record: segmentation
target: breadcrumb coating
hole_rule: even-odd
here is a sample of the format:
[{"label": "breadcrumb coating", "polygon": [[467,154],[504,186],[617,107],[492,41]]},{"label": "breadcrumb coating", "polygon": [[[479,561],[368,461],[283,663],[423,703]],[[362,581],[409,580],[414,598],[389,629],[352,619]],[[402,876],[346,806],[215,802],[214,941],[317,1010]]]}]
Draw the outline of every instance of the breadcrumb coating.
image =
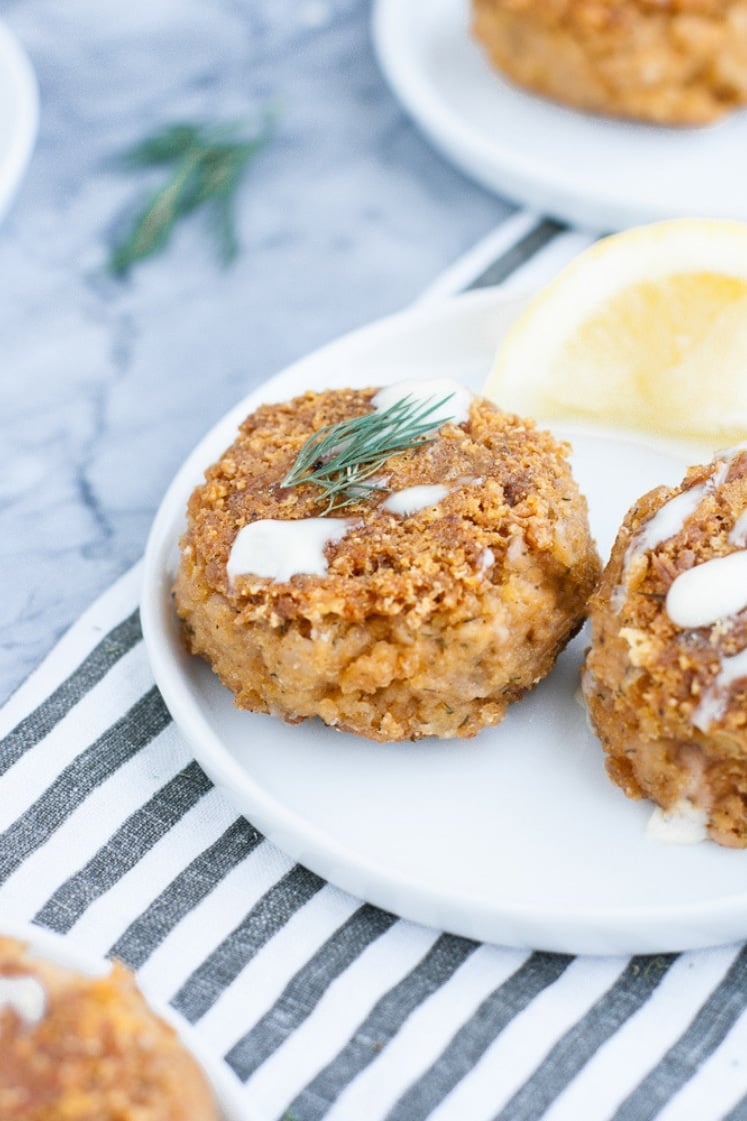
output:
[{"label": "breadcrumb coating", "polygon": [[473,735],[483,727],[500,722],[508,706],[549,671],[559,651],[582,623],[587,599],[599,574],[599,562],[588,529],[586,504],[571,476],[566,447],[528,421],[501,412],[483,398],[474,398],[467,424],[445,424],[431,443],[391,457],[380,472],[393,493],[417,485],[446,485],[443,500],[404,517],[386,510],[384,493],[343,510],[354,526],[339,542],[326,545],[327,573],[323,576],[299,574],[283,582],[247,575],[230,582],[225,569],[236,534],[247,523],[261,519],[293,520],[320,516],[319,490],[310,484],[284,489],[281,484],[305,440],[322,426],[370,412],[376,389],[308,392],[287,403],[262,406],[243,423],[237,440],[208,472],[190,499],[175,597],[190,649],[208,660],[242,708],[275,714],[292,723],[317,715],[329,725],[380,741]]}]

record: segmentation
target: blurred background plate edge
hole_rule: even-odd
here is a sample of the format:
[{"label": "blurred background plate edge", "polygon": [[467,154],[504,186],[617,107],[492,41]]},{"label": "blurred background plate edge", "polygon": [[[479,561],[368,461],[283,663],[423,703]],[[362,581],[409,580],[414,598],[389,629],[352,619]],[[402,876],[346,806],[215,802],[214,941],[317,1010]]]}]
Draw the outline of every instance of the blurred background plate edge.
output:
[{"label": "blurred background plate edge", "polygon": [[27,55],[5,23],[0,20],[0,221],[4,217],[12,202],[28,165],[37,135],[39,116],[39,97],[36,77]]},{"label": "blurred background plate edge", "polygon": [[457,168],[491,192],[575,226],[605,232],[676,217],[699,217],[747,220],[747,196],[737,188],[747,173],[747,110],[733,112],[721,121],[705,127],[673,128],[588,114],[555,103],[510,85],[490,64],[469,31],[471,0],[374,0],[371,24],[373,47],[382,71],[397,100],[439,152]]}]

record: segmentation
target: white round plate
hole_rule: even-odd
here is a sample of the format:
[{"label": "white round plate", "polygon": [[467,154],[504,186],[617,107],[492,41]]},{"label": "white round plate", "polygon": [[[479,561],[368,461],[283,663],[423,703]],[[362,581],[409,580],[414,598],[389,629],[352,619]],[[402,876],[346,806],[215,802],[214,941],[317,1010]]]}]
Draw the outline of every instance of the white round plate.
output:
[{"label": "white round plate", "polygon": [[376,0],[373,18],[373,38],[380,64],[393,90],[407,111],[445,156],[486,187],[509,198],[576,225],[610,231],[631,225],[684,216],[747,219],[747,111],[736,112],[719,124],[705,128],[673,129],[582,114],[511,87],[491,66],[470,33],[470,0]]},{"label": "white round plate", "polygon": [[[290,727],[271,717],[239,711],[204,662],[185,653],[170,596],[187,498],[209,464],[232,442],[238,423],[261,402],[283,400],[310,388],[384,384],[407,377],[454,376],[475,390],[482,386],[499,341],[521,304],[488,290],[408,311],[357,332],[295,364],[245,399],[206,436],[178,473],[155,520],[145,556],[142,621],[155,678],[172,713],[207,773],[227,791],[240,811],[287,853],[340,887],[399,915],[480,940],[570,952],[615,953],[674,950],[728,941],[747,934],[747,852],[727,851],[711,843],[683,847],[651,842],[644,836],[651,805],[629,801],[605,776],[602,751],[574,697],[585,638],[573,641],[548,679],[510,711],[502,725],[467,741],[378,744],[328,729],[316,721]],[[588,431],[574,435],[574,469],[590,503],[592,527],[604,555],[627,506],[653,485],[680,481],[687,457],[668,449]]]},{"label": "white round plate", "polygon": [[[146,986],[140,986],[142,993],[151,1009],[174,1028],[184,1046],[199,1064],[209,1082],[220,1111],[222,1121],[256,1121],[255,1115],[249,1113],[241,1100],[240,1087],[225,1065],[205,1048],[197,1031],[171,1008],[149,994]],[[0,937],[14,938],[25,943],[33,954],[89,977],[105,976],[111,963],[102,958],[92,957],[82,951],[71,938],[62,936],[50,930],[31,924],[11,924],[4,921],[0,925]]]},{"label": "white round plate", "polygon": [[20,183],[32,151],[38,127],[38,95],[35,77],[27,56],[5,24],[0,21],[0,219],[4,216]]}]

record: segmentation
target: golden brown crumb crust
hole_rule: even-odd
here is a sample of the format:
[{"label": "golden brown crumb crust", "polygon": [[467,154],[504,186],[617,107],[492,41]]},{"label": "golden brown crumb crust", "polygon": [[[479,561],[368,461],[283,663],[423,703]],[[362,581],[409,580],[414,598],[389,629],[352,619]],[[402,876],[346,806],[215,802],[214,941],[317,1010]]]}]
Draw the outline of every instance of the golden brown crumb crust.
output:
[{"label": "golden brown crumb crust", "polygon": [[229,585],[225,566],[238,529],[256,519],[296,519],[321,515],[318,488],[308,485],[283,490],[280,483],[307,437],[322,426],[371,411],[374,389],[308,392],[285,404],[262,406],[242,424],[239,436],[191,496],[175,595],[192,651],[206,657],[243,708],[276,714],[291,722],[317,715],[332,726],[383,741],[432,736],[469,736],[503,718],[506,706],[548,672],[560,650],[580,624],[598,573],[598,559],[588,531],[586,506],[571,475],[565,448],[530,422],[502,413],[484,399],[475,398],[467,424],[443,426],[431,444],[392,457],[381,472],[394,492],[414,485],[445,484],[450,492],[440,503],[403,518],[382,508],[384,495],[341,511],[356,525],[337,545],[327,545],[327,576],[296,575],[287,583],[246,576]]},{"label": "golden brown crumb crust", "polygon": [[709,835],[720,844],[747,847],[747,678],[734,683],[724,696],[724,711],[705,732],[693,724],[694,714],[719,672],[721,659],[747,648],[747,612],[709,627],[682,629],[671,621],[665,609],[665,597],[676,575],[704,561],[736,552],[737,546],[728,539],[739,515],[747,506],[747,452],[737,453],[731,460],[725,480],[703,496],[697,510],[676,534],[647,553],[634,549],[637,534],[666,502],[680,493],[714,478],[714,464],[693,467],[677,489],[661,487],[644,496],[627,514],[590,607],[592,638],[584,675],[584,692],[591,718],[605,748],[609,775],[631,798],[648,797],[667,810],[684,797],[707,812]]},{"label": "golden brown crumb crust", "polygon": [[46,995],[46,1012],[38,1024],[24,1023],[10,1007],[0,1007],[0,1117],[22,1121],[218,1121],[218,1114],[203,1074],[179,1042],[173,1030],[148,1009],[129,971],[117,963],[105,978],[89,978],[35,956],[15,939],[0,938],[0,977],[37,977]]},{"label": "golden brown crumb crust", "polygon": [[747,102],[747,0],[473,0],[473,29],[495,66],[514,82],[540,94],[583,110],[674,125],[704,124]]}]

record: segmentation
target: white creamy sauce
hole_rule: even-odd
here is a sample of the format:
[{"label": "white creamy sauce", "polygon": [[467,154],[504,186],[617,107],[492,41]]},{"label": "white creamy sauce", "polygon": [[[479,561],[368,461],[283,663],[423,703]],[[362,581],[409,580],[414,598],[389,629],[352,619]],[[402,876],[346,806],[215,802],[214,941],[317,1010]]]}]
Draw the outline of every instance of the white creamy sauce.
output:
[{"label": "white creamy sauce", "polygon": [[[340,541],[354,523],[348,519],[305,518],[293,520],[262,519],[244,526],[236,535],[227,564],[227,574],[231,582],[241,575],[254,575],[282,582],[301,574],[324,576],[327,572],[326,545]],[[426,379],[422,380],[406,380],[381,388],[372,399],[374,410],[381,412],[409,397],[415,404],[437,406],[425,419],[439,426],[448,422],[459,424],[468,421],[473,394],[459,383],[446,379]],[[412,486],[389,496],[382,505],[391,512],[403,515],[410,514],[441,501],[448,492],[446,486]],[[372,478],[372,485],[384,485]]]},{"label": "white creamy sauce", "polygon": [[738,518],[729,534],[728,540],[732,544],[741,548],[747,546],[747,509]]},{"label": "white creamy sauce", "polygon": [[660,807],[655,808],[647,825],[646,838],[651,841],[673,844],[694,844],[707,840],[707,830],[708,816],[705,810],[696,806],[687,799],[682,798],[670,810],[664,810]]},{"label": "white creamy sauce", "polygon": [[463,386],[456,382],[448,379],[415,379],[403,381],[381,388],[371,400],[376,411],[384,411],[407,397],[420,404],[443,402],[427,419],[439,424],[450,422],[457,425],[468,421],[473,394]]},{"label": "white creamy sauce", "polygon": [[636,541],[636,551],[643,552],[653,549],[680,531],[689,517],[696,511],[706,491],[706,484],[701,484],[678,495],[662,506],[643,529]]},{"label": "white creamy sauce", "polygon": [[413,486],[391,494],[382,504],[383,508],[395,514],[404,516],[414,514],[421,510],[438,503],[449,494],[448,488],[439,484]]},{"label": "white creamy sauce", "polygon": [[[730,459],[722,457],[714,461],[714,471],[706,481],[683,492],[666,502],[642,529],[638,532],[629,545],[625,555],[620,583],[614,591],[611,598],[613,609],[619,613],[625,600],[628,575],[635,559],[642,554],[653,549],[681,531],[689,517],[695,513],[705,495],[710,493],[723,482],[727,475],[730,467]],[[727,458],[729,453],[723,453]]]},{"label": "white creamy sauce", "polygon": [[489,547],[485,547],[482,551],[478,559],[478,570],[482,575],[489,570],[493,565],[495,561],[495,556],[493,552]]},{"label": "white creamy sauce", "polygon": [[42,984],[36,977],[28,976],[16,976],[12,977],[0,977],[0,1012],[6,1009],[13,1011],[23,1021],[25,1025],[31,1027],[40,1022],[46,1012],[46,993]]},{"label": "white creamy sauce", "polygon": [[708,688],[704,693],[698,706],[693,714],[692,722],[700,731],[707,732],[716,720],[722,716],[727,706],[730,686],[739,680],[747,677],[747,649],[735,655],[722,657],[720,670]]},{"label": "white creamy sauce", "polygon": [[742,550],[726,556],[708,560],[678,575],[671,585],[666,598],[666,611],[673,623],[682,628],[708,626],[734,615],[747,606],[747,551]]},{"label": "white creamy sauce", "polygon": [[241,529],[234,540],[226,570],[230,581],[241,575],[254,575],[282,582],[301,574],[324,576],[327,572],[326,545],[342,540],[354,523],[352,519],[320,518],[289,520],[262,519],[248,524]]}]

